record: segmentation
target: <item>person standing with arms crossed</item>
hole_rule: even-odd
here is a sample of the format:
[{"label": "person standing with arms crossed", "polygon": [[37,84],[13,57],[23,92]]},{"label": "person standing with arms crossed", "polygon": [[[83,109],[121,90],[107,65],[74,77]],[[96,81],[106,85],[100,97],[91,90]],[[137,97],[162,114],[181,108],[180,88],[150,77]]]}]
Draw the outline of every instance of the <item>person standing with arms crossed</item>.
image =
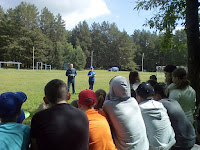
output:
[{"label": "person standing with arms crossed", "polygon": [[90,68],[90,71],[88,72],[89,80],[89,89],[93,90],[93,87],[95,79],[96,73],[93,69],[94,69],[92,65]]},{"label": "person standing with arms crossed", "polygon": [[72,91],[74,95],[75,93],[75,76],[77,75],[76,70],[77,69],[73,68],[73,64],[69,64],[69,68],[66,72],[66,76],[68,76],[68,93],[70,90],[70,86],[72,83]]}]

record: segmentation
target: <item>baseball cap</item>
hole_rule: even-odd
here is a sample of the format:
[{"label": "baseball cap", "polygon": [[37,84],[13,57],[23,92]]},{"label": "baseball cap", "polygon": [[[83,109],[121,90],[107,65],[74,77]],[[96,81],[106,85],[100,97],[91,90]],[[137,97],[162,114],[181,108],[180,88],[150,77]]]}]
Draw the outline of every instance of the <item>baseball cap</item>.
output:
[{"label": "baseball cap", "polygon": [[21,108],[22,104],[26,101],[27,97],[25,93],[21,92],[15,92],[17,93],[9,92],[5,92],[7,93],[2,93],[0,96],[0,118],[5,119],[7,119],[13,117],[18,113]]},{"label": "baseball cap", "polygon": [[92,67],[94,66],[90,66],[90,69],[94,68]]},{"label": "baseball cap", "polygon": [[138,87],[136,91],[137,94],[141,97],[145,99],[151,99],[154,95],[154,88],[149,84],[151,83],[143,82],[138,86]]},{"label": "baseball cap", "polygon": [[[96,103],[97,99],[96,98],[96,94],[92,91],[94,90],[86,89],[82,91],[79,93],[79,98],[78,102],[83,105],[94,105],[92,104]],[[93,101],[89,103],[85,102],[87,101],[84,101],[88,99],[92,99]]]}]

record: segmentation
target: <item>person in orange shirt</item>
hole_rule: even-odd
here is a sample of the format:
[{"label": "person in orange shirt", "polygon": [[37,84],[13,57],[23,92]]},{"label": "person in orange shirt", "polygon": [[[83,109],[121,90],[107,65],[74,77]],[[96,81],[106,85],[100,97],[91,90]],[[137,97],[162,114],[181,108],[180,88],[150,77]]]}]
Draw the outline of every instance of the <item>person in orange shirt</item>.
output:
[{"label": "person in orange shirt", "polygon": [[101,110],[99,111],[94,109],[94,105],[95,106],[97,101],[95,93],[91,90],[89,89],[88,89],[81,91],[79,94],[79,98],[78,103],[79,109],[80,109],[86,113],[89,121],[89,150],[116,150],[116,147],[113,141],[110,129],[110,127],[107,121],[105,113]]}]

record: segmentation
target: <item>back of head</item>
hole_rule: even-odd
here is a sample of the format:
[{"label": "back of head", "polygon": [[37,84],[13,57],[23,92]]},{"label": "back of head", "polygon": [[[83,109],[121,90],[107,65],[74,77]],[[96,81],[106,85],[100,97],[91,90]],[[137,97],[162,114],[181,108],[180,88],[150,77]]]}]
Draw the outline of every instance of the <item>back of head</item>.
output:
[{"label": "back of head", "polygon": [[63,81],[58,79],[53,79],[55,80],[50,80],[52,81],[48,82],[44,89],[45,95],[50,103],[55,104],[60,101],[65,100],[67,101],[68,97],[68,90],[66,85],[64,81],[63,83]]},{"label": "back of head", "polygon": [[95,92],[97,99],[97,106],[96,104],[95,109],[101,109],[105,100],[106,94],[106,93],[103,89],[99,89]]},{"label": "back of head", "polygon": [[137,95],[138,95],[144,99],[146,100],[151,99],[153,98],[154,94],[154,88],[149,84],[151,83],[143,82],[138,86],[138,87],[136,91]]},{"label": "back of head", "polygon": [[131,94],[130,85],[128,81],[125,77],[121,76],[115,76],[115,77],[111,79],[110,84],[110,92],[109,90],[110,96],[109,94],[110,98],[110,99],[114,100],[121,99],[126,98],[124,99],[131,97]]},{"label": "back of head", "polygon": [[172,65],[167,65],[164,69],[165,73],[166,72],[172,73],[176,68],[176,66]]},{"label": "back of head", "polygon": [[140,80],[139,77],[139,73],[136,71],[131,71],[129,74],[129,80],[130,84],[133,84],[139,80]]},{"label": "back of head", "polygon": [[172,73],[172,74],[174,77],[178,77],[180,79],[186,79],[187,77],[185,76],[187,76],[186,72],[184,68],[177,68],[179,69],[175,69]]},{"label": "back of head", "polygon": [[175,77],[179,78],[178,79],[177,84],[176,82],[174,88],[179,89],[183,89],[190,85],[190,82],[187,78],[187,74],[184,68],[179,68],[177,69],[172,72],[172,76]]},{"label": "back of head", "polygon": [[162,98],[167,98],[167,94],[166,91],[167,87],[165,83],[158,83],[156,84],[155,84],[154,88],[155,94],[159,94]]},{"label": "back of head", "polygon": [[153,88],[156,83],[157,85],[157,81],[151,79],[146,82],[150,83],[150,84]]},{"label": "back of head", "polygon": [[151,75],[149,79],[151,80],[155,80],[157,83],[157,79],[156,75]]},{"label": "back of head", "polygon": [[78,103],[82,105],[91,106],[95,104],[97,100],[96,98],[96,94],[92,91],[94,90],[86,89],[82,91],[79,93],[79,98]]},{"label": "back of head", "polygon": [[27,97],[25,93],[21,92],[15,92],[17,93],[9,92],[5,92],[7,93],[2,93],[0,96],[0,118],[3,119],[9,119],[16,116],[19,111],[20,111],[22,104],[26,101]]},{"label": "back of head", "polygon": [[78,100],[73,100],[71,103],[71,105],[77,108],[78,108]]}]

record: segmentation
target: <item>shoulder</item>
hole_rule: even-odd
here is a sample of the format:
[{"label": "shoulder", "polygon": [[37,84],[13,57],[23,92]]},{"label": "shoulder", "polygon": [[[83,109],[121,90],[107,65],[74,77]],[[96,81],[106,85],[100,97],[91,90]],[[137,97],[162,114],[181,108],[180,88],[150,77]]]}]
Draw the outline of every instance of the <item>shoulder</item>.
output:
[{"label": "shoulder", "polygon": [[161,102],[160,102],[153,100],[149,100],[147,101],[141,102],[139,105],[140,107],[144,109],[157,108],[163,108],[164,107]]},{"label": "shoulder", "polygon": [[[180,95],[182,91],[180,89],[173,89],[169,92],[169,98],[171,98],[171,96],[173,97],[174,96]],[[172,99],[174,99],[172,98]]]},{"label": "shoulder", "polygon": [[172,84],[168,85],[167,89],[168,87],[168,90],[170,90],[176,85],[174,83],[170,83]]},{"label": "shoulder", "polygon": [[188,89],[192,92],[196,94],[196,91],[190,86],[188,86]]}]

